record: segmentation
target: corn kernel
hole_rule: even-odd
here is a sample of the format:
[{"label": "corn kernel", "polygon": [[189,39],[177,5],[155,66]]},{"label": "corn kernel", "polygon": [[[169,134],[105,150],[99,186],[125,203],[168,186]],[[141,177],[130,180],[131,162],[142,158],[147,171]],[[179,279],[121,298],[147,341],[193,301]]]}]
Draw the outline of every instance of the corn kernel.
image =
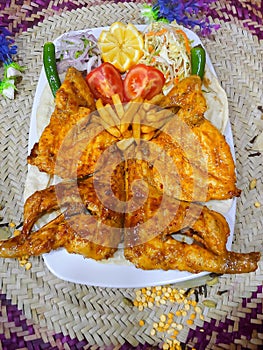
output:
[{"label": "corn kernel", "polygon": [[152,331],[150,332],[151,336],[154,336],[156,334],[156,330],[154,328],[150,330]]},{"label": "corn kernel", "polygon": [[189,319],[185,322],[189,325],[193,325],[193,323],[194,323],[192,319]]},{"label": "corn kernel", "polygon": [[147,306],[150,308],[153,308],[153,304],[154,305],[151,301],[149,301]]},{"label": "corn kernel", "polygon": [[30,262],[27,262],[25,265],[25,269],[27,270],[31,269],[32,265]]},{"label": "corn kernel", "polygon": [[18,236],[19,234],[20,236],[21,231],[17,230],[15,230],[13,234],[14,237]]},{"label": "corn kernel", "polygon": [[139,324],[140,326],[144,326],[145,323],[144,320],[139,320]]},{"label": "corn kernel", "polygon": [[11,222],[10,221],[9,226],[10,228],[14,228],[16,226],[15,223]]},{"label": "corn kernel", "polygon": [[178,324],[177,327],[178,330],[182,330],[183,329],[183,325],[182,324]]},{"label": "corn kernel", "polygon": [[196,313],[201,313],[202,310],[201,309],[199,306],[196,306],[194,309]]},{"label": "corn kernel", "polygon": [[165,322],[166,321],[166,317],[163,313],[160,317],[160,321]]}]

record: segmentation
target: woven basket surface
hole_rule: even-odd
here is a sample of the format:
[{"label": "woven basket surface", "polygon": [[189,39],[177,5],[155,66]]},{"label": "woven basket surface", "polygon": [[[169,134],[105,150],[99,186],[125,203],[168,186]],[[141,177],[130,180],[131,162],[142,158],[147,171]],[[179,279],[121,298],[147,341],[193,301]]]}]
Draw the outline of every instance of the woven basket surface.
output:
[{"label": "woven basket surface", "polygon": [[[157,321],[160,315],[171,311],[175,313],[180,306],[175,303],[140,310],[125,303],[124,297],[134,300],[135,289],[121,289],[99,288],[71,283],[56,278],[46,267],[41,257],[32,259],[32,268],[27,271],[15,260],[1,258],[0,287],[1,292],[10,303],[0,303],[0,333],[10,339],[12,333],[18,332],[25,341],[35,344],[40,338],[54,348],[63,349],[73,349],[73,341],[81,348],[88,348],[88,343],[94,349],[113,344],[116,349],[126,342],[132,346],[147,343],[152,347],[163,342],[163,334],[151,335],[152,323]],[[217,19],[221,27],[212,38],[203,40],[222,85],[225,89],[229,100],[229,111],[234,139],[237,163],[238,186],[243,191],[237,202],[237,214],[233,250],[242,252],[255,251],[263,252],[263,180],[262,155],[251,149],[253,139],[259,132],[256,121],[262,118],[262,104],[263,98],[262,87],[263,57],[262,42],[242,25],[233,21],[224,21]],[[16,41],[19,49],[18,62],[27,68],[18,87],[18,92],[14,101],[0,99],[0,133],[1,165],[0,169],[1,203],[1,216],[5,222],[14,222],[18,224],[22,221],[23,199],[23,189],[27,172],[26,158],[30,117],[36,87],[42,64],[42,47],[44,42],[52,40],[61,34],[71,30],[108,25],[115,21],[144,23],[140,13],[141,6],[134,3],[107,3],[64,12],[47,18],[42,22],[17,36]],[[222,275],[215,286],[208,288],[206,298],[216,302],[215,308],[204,308],[204,320],[197,320],[189,327],[185,322],[183,330],[178,334],[177,339],[197,348],[199,343],[205,344],[199,349],[230,349],[241,348],[258,349],[263,347],[262,312],[262,299],[263,261],[255,273],[236,275]],[[12,305],[17,305],[19,325],[9,321],[8,316]],[[257,178],[257,187],[252,190],[248,189],[252,178]],[[143,328],[138,323],[140,319],[147,320]],[[254,207],[255,202],[262,203],[259,208]],[[218,337],[222,330],[226,338]]]}]

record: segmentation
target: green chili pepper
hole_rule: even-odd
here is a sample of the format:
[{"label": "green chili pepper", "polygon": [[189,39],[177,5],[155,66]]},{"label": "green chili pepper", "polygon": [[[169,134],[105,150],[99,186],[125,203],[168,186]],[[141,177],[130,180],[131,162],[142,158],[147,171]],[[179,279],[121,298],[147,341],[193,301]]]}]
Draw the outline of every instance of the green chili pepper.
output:
[{"label": "green chili pepper", "polygon": [[191,49],[191,71],[193,75],[196,75],[200,76],[201,79],[203,79],[206,61],[206,53],[203,47],[199,44]]},{"label": "green chili pepper", "polygon": [[55,97],[57,91],[61,85],[61,82],[58,73],[56,63],[55,50],[55,46],[52,42],[48,42],[44,44],[43,51],[43,62],[46,75],[47,79],[53,95]]}]

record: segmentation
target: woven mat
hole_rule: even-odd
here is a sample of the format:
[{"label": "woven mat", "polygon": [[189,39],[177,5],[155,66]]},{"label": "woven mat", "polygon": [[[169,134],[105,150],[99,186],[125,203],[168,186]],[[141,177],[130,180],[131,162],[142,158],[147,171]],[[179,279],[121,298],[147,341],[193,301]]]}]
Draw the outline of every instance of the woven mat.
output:
[{"label": "woven mat", "polygon": [[[151,335],[152,323],[158,321],[160,315],[178,311],[181,307],[177,302],[141,310],[126,303],[124,298],[134,300],[136,291],[132,289],[115,289],[90,287],[63,281],[51,274],[40,257],[32,259],[32,268],[27,271],[14,260],[1,259],[0,286],[0,349],[105,349],[120,349],[124,343],[127,349],[147,343],[150,349],[166,340],[162,332]],[[204,42],[215,68],[229,99],[230,118],[233,130],[237,161],[238,186],[243,190],[237,204],[237,218],[233,250],[245,252],[254,250],[263,252],[263,196],[262,155],[251,150],[251,140],[259,133],[255,122],[262,117],[262,54],[262,42],[246,28],[235,21],[223,21],[219,20],[221,27],[212,39],[205,39]],[[0,136],[1,158],[0,176],[1,192],[1,216],[5,222],[21,223],[23,203],[22,195],[27,169],[26,161],[29,124],[32,104],[42,62],[42,46],[45,41],[55,39],[58,35],[71,30],[108,25],[117,20],[126,22],[139,23],[144,22],[140,16],[140,5],[133,3],[107,3],[64,12],[47,18],[42,22],[16,37],[16,42],[19,48],[19,63],[28,67],[18,87],[19,91],[14,101],[0,99]],[[263,345],[263,328],[262,293],[263,265],[262,260],[256,273],[237,275],[223,275],[214,287],[208,287],[206,296],[200,295],[200,306],[204,298],[217,302],[214,308],[203,307],[204,320],[196,319],[190,326],[182,318],[183,329],[176,338],[190,348],[203,349],[260,349]],[[249,191],[249,184],[252,178],[257,178],[257,187]],[[254,206],[255,202],[261,202],[259,209]],[[143,327],[139,325],[139,320],[146,321]]]}]

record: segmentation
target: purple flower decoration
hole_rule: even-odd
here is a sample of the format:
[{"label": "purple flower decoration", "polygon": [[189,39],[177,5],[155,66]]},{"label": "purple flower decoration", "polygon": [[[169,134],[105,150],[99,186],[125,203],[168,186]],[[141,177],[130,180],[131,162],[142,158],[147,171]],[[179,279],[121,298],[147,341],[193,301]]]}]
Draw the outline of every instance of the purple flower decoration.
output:
[{"label": "purple flower decoration", "polygon": [[154,18],[156,20],[167,20],[171,22],[175,20],[177,23],[182,25],[188,28],[195,29],[199,30],[202,36],[211,34],[213,30],[217,30],[219,27],[219,25],[210,23],[208,16],[209,9],[214,0],[197,0],[199,1],[190,0],[186,1],[182,0],[159,0],[154,2],[154,4],[152,7],[152,16],[148,15],[148,17]]},{"label": "purple flower decoration", "polygon": [[11,34],[6,28],[2,27],[0,27],[0,61],[1,61],[5,64],[10,64],[12,61],[12,55],[16,54],[17,52],[17,47],[18,46],[14,45],[14,40],[13,40],[10,38]]},{"label": "purple flower decoration", "polygon": [[15,84],[15,78],[20,75],[24,68],[15,62],[13,62],[12,56],[17,53],[17,47],[14,43],[14,41],[11,37],[11,33],[4,27],[0,27],[0,60],[3,64],[4,72],[4,77],[2,81],[0,79],[0,93],[5,97],[12,99],[14,98]]}]

